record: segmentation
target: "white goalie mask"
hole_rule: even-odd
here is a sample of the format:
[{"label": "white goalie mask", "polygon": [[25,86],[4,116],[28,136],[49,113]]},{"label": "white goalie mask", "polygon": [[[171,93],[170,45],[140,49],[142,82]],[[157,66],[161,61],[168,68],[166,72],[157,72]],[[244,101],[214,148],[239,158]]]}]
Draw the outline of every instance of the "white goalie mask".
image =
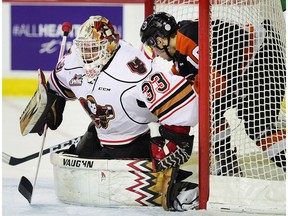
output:
[{"label": "white goalie mask", "polygon": [[84,69],[88,78],[88,82],[92,80],[99,75],[102,69],[107,63],[113,55],[117,49],[119,45],[119,34],[116,33],[113,26],[107,18],[100,16],[91,16],[87,21],[80,26],[77,36],[73,42],[75,44],[76,52],[78,56],[84,64]]}]

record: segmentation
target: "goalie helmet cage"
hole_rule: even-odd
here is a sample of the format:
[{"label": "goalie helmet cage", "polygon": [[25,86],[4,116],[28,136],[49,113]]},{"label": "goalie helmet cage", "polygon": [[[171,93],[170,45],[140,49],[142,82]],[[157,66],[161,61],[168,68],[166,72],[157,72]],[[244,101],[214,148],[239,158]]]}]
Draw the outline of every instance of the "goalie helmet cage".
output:
[{"label": "goalie helmet cage", "polygon": [[[285,100],[286,76],[285,62],[286,58],[285,21],[280,0],[203,0],[199,1],[193,0],[146,0],[145,11],[146,16],[154,12],[164,11],[173,15],[178,21],[186,19],[199,20],[199,78],[200,82],[199,121],[199,145],[199,170],[200,208],[242,212],[252,212],[272,215],[279,214],[285,214],[286,202],[286,174],[283,168],[277,166],[270,159],[272,151],[277,152],[284,151],[283,161],[279,162],[286,165],[286,121]],[[257,93],[246,91],[245,97],[238,87],[233,85],[233,79],[242,80],[248,70],[254,82],[246,82],[250,84],[241,90],[250,89],[251,85],[254,89],[261,85],[259,92],[268,92],[268,94]],[[276,131],[280,131],[273,141],[279,141],[274,146],[269,138],[264,139],[267,146],[256,146],[257,141],[261,140],[258,135],[272,134]],[[236,28],[229,24],[225,31],[218,26],[226,27],[219,21],[217,25],[217,20],[237,24],[242,27]],[[226,78],[226,83],[221,79],[215,77],[215,69],[220,70]],[[225,100],[220,104],[214,101],[224,92],[226,86]],[[225,148],[216,140],[225,140],[231,144]],[[219,110],[226,110],[224,114],[225,122],[221,121]],[[241,42],[240,33],[244,31],[248,37],[242,38],[246,43]],[[241,96],[251,101],[241,105]],[[233,97],[237,100],[236,106],[230,106]],[[250,58],[257,59],[258,66],[251,62]],[[238,118],[241,113],[249,116],[249,118]],[[258,128],[264,128],[266,123],[266,129],[260,134]],[[265,113],[263,103],[269,107]],[[228,125],[225,130],[216,130]],[[252,104],[249,111],[246,104]],[[258,51],[262,55],[255,55]],[[246,127],[250,135],[245,132]],[[258,45],[265,42],[267,45]],[[217,44],[212,42],[217,40]],[[218,149],[220,145],[222,149]]]}]

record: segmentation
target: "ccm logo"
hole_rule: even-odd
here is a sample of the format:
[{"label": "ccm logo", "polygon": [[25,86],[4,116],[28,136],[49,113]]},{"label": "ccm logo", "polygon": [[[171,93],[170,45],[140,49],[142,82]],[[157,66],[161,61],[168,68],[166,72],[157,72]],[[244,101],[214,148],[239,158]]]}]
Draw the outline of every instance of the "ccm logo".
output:
[{"label": "ccm logo", "polygon": [[100,87],[99,86],[98,90],[105,91],[110,91],[111,89],[110,88]]}]

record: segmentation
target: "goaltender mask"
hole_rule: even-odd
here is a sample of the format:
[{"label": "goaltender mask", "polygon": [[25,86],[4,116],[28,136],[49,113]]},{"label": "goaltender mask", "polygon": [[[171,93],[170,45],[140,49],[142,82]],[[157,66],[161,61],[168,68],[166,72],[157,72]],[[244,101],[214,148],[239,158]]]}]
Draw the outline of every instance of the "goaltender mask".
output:
[{"label": "goaltender mask", "polygon": [[39,88],[24,111],[20,119],[21,130],[23,135],[30,133],[37,133],[41,135],[46,124],[50,129],[55,130],[62,123],[62,114],[67,100],[78,100],[92,121],[79,143],[63,153],[75,157],[89,159],[145,159],[152,162],[151,168],[153,172],[163,173],[165,181],[158,183],[167,185],[161,186],[162,204],[165,210],[176,210],[180,211],[198,208],[198,185],[194,183],[185,181],[188,172],[179,169],[180,165],[186,163],[191,156],[193,144],[193,136],[189,135],[190,128],[198,124],[198,101],[197,86],[191,84],[184,77],[161,71],[153,60],[146,58],[142,52],[120,38],[107,18],[100,16],[92,16],[82,24],[70,50],[57,64],[56,68],[51,72],[47,84],[43,74],[40,69]]}]

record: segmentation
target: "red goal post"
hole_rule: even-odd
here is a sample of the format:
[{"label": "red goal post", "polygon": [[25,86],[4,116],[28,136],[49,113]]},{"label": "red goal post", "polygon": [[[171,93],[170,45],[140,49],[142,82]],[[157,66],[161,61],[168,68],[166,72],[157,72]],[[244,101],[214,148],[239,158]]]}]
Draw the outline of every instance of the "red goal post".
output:
[{"label": "red goal post", "polygon": [[[199,143],[201,146],[199,149],[199,161],[202,161],[199,164],[199,174],[201,171],[201,175],[199,175],[199,189],[201,192],[199,195],[199,205],[200,209],[206,209],[206,204],[208,200],[209,194],[209,155],[210,143],[208,134],[210,134],[209,121],[210,117],[209,104],[209,88],[206,87],[209,86],[209,70],[210,72],[209,60],[209,5],[210,7],[209,0],[194,1],[180,0],[173,1],[169,0],[158,1],[152,0],[146,0],[145,9],[145,17],[151,14],[150,12],[158,11],[157,7],[157,3],[162,2],[160,3],[166,5],[173,4],[178,5],[187,4],[191,4],[195,5],[199,4],[199,8],[202,8],[199,11],[199,17],[202,17],[199,20],[199,43],[201,47],[199,50],[199,72],[199,80],[201,80],[199,87],[199,91],[201,95],[199,98],[199,108],[200,106],[202,111],[199,117],[199,122],[202,122],[199,125]],[[176,11],[181,14],[181,11]],[[164,12],[170,12],[169,10]],[[172,14],[174,16],[176,15]]]},{"label": "red goal post", "polygon": [[[285,22],[280,0],[152,0],[154,12],[164,11],[173,15],[177,21],[184,19],[199,20],[199,78],[200,82],[199,105],[199,132],[198,137],[200,205],[200,209],[213,208],[224,210],[254,212],[270,214],[284,214],[286,205],[286,105],[285,101],[286,79],[286,47]],[[225,77],[225,83],[218,82],[213,75],[215,68]],[[216,99],[221,94],[225,91],[224,101]],[[241,30],[244,35],[241,42],[239,37]],[[218,20],[232,24],[226,26]],[[151,8],[145,11],[148,15]],[[220,26],[226,29],[221,30]]]}]

